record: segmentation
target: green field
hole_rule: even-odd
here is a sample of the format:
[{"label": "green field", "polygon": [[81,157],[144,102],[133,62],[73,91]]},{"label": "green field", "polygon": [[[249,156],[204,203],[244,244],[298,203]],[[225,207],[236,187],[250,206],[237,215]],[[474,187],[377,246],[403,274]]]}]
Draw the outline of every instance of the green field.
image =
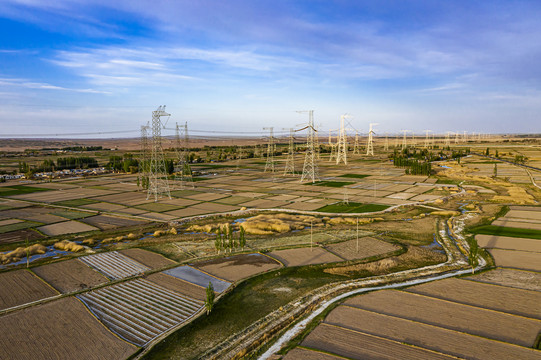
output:
[{"label": "green field", "polygon": [[342,187],[348,185],[355,184],[355,182],[347,182],[329,181],[321,181],[311,184],[314,185],[318,186],[337,187]]},{"label": "green field", "polygon": [[44,225],[43,224],[35,222],[27,221],[17,223],[3,226],[0,226],[0,234],[29,228],[37,226]]},{"label": "green field", "polygon": [[54,203],[56,205],[71,207],[75,207],[87,205],[92,204],[98,203],[100,202],[95,200],[89,199],[75,199],[71,200],[67,200]]},{"label": "green field", "polygon": [[343,175],[338,176],[340,177],[347,178],[362,179],[370,176],[372,175],[362,174],[345,174]]},{"label": "green field", "polygon": [[505,227],[492,225],[483,225],[470,229],[470,232],[477,234],[490,235],[511,237],[526,238],[537,239],[541,239],[541,231],[537,230],[518,228]]},{"label": "green field", "polygon": [[0,187],[0,196],[9,196],[25,194],[36,192],[49,191],[52,189],[33,187],[31,187],[23,185],[11,185],[13,186],[5,187]]},{"label": "green field", "polygon": [[316,210],[320,212],[341,213],[360,213],[381,211],[386,209],[390,207],[386,205],[372,204],[366,204],[351,202],[348,204],[340,203],[328,205],[325,206]]}]

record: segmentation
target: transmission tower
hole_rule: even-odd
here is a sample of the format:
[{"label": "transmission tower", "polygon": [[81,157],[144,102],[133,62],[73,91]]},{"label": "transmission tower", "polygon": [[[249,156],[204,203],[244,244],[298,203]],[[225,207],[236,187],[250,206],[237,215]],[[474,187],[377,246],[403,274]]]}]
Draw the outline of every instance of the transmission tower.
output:
[{"label": "transmission tower", "polygon": [[275,148],[273,132],[274,127],[270,127],[268,128],[263,128],[263,130],[269,130],[270,132],[269,138],[268,141],[267,154],[267,158],[265,167],[264,172],[268,172],[266,171],[269,170],[274,174],[275,170],[275,166],[274,157]]},{"label": "transmission tower", "polygon": [[315,127],[314,148],[315,146],[316,156],[319,161],[320,159],[320,149],[319,140],[319,136],[318,132],[319,126]]},{"label": "transmission tower", "polygon": [[384,147],[384,151],[388,151],[389,149],[389,145],[388,136],[389,135],[385,134],[385,140]]},{"label": "transmission tower", "polygon": [[145,190],[148,189],[149,173],[148,175],[149,165],[149,158],[150,152],[148,135],[149,125],[145,125],[141,127],[140,150],[139,173],[139,180],[138,182],[140,187]]},{"label": "transmission tower", "polygon": [[455,141],[454,141],[456,145],[459,141],[459,134],[457,131],[455,134]]},{"label": "transmission tower", "polygon": [[353,154],[360,154],[359,143],[358,132],[356,132],[355,135],[355,139],[353,151]]},{"label": "transmission tower", "polygon": [[425,130],[426,134],[425,139],[424,147],[428,149],[430,147],[430,143],[429,132],[430,134],[431,130]]},{"label": "transmission tower", "polygon": [[464,131],[463,134],[463,140],[466,144],[467,140],[467,131]]},{"label": "transmission tower", "polygon": [[149,172],[149,184],[147,196],[147,200],[153,197],[155,202],[164,195],[171,199],[169,185],[167,177],[167,173],[162,145],[161,130],[163,126],[161,120],[161,116],[170,116],[170,114],[165,111],[165,105],[159,106],[157,110],[152,112],[152,148]]},{"label": "transmission tower", "polygon": [[179,126],[177,122],[175,134],[176,145],[177,161],[174,168],[175,176],[175,182],[179,182],[180,186],[180,189],[184,189],[184,184],[189,184],[191,188],[195,188],[194,187],[191,169],[188,159],[189,140],[187,122],[183,126]]},{"label": "transmission tower", "polygon": [[449,147],[450,145],[450,134],[453,132],[447,131],[445,138],[445,146]]},{"label": "transmission tower", "polygon": [[307,141],[307,146],[305,155],[305,159],[303,167],[303,172],[301,178],[301,182],[307,180],[311,180],[313,184],[317,180],[319,180],[317,157],[315,146],[315,140],[314,140],[317,136],[317,131],[315,127],[314,128],[313,110],[306,111],[298,111],[299,113],[303,113],[308,112],[309,116]]},{"label": "transmission tower", "polygon": [[332,141],[332,134],[330,129],[329,132],[329,138],[328,142],[330,147],[330,153],[329,162],[332,162],[333,159],[336,159],[336,152],[337,144],[333,144]]},{"label": "transmission tower", "polygon": [[411,130],[401,130],[403,133],[403,138],[402,149],[408,148],[407,147],[407,133]]},{"label": "transmission tower", "polygon": [[347,150],[348,146],[347,141],[347,137],[345,125],[345,119],[351,117],[347,114],[341,116],[340,127],[337,148],[336,162],[337,166],[342,160],[346,166],[347,164]]},{"label": "transmission tower", "polygon": [[284,175],[290,174],[295,175],[294,160],[294,150],[295,152],[294,143],[294,129],[290,127],[289,132],[290,130],[289,143],[289,147],[286,162],[284,173]]},{"label": "transmission tower", "polygon": [[367,151],[366,155],[374,156],[373,141],[373,133],[374,135],[373,126],[379,125],[376,123],[370,123],[369,128],[368,140],[367,145]]}]

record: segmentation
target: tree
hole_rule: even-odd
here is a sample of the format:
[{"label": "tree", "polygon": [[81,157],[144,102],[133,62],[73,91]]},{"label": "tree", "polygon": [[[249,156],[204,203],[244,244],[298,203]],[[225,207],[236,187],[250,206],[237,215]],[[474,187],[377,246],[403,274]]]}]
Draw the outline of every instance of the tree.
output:
[{"label": "tree", "polygon": [[485,153],[486,156],[489,156],[490,154],[489,148],[487,146]]},{"label": "tree", "polygon": [[214,289],[212,283],[209,281],[208,287],[206,289],[206,299],[204,304],[206,309],[207,309],[207,315],[212,311],[214,303],[215,295]]},{"label": "tree", "polygon": [[475,269],[475,267],[477,267],[479,263],[478,255],[479,253],[479,249],[477,241],[473,238],[469,238],[468,240],[469,246],[468,263],[472,268],[472,274],[474,273]]},{"label": "tree", "polygon": [[242,248],[243,251],[246,244],[245,231],[244,227],[241,226],[240,229],[240,236],[239,241],[240,245]]},{"label": "tree", "polygon": [[493,176],[494,178],[497,177],[497,165],[495,162],[493,172]]}]

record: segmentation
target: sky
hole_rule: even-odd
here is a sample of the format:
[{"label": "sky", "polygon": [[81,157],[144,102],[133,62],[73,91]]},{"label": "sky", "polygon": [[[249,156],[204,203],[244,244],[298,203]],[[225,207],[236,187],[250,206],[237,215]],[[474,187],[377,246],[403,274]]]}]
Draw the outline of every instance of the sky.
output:
[{"label": "sky", "polygon": [[152,111],[162,104],[171,115],[166,128],[186,122],[193,133],[212,135],[211,131],[237,133],[261,133],[264,127],[274,127],[277,133],[307,121],[308,115],[298,110],[314,110],[315,123],[324,132],[338,128],[341,114],[350,114],[349,132],[366,133],[371,122],[378,134],[412,130],[421,135],[427,128],[439,133],[450,131],[485,133],[541,133],[541,1],[459,1],[292,0],[169,0],[138,1],[134,0],[0,0],[0,136],[25,135],[81,134],[85,137],[113,136],[130,137],[138,135],[140,127],[150,121]]}]

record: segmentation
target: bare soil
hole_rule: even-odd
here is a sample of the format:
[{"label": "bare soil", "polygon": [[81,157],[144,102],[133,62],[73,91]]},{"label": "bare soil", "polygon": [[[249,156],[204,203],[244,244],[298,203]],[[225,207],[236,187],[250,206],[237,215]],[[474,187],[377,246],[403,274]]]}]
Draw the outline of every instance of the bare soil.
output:
[{"label": "bare soil", "polygon": [[135,248],[120,250],[119,252],[148,267],[154,269],[162,268],[176,263],[172,260],[168,259],[162,255],[149,251],[143,249]]},{"label": "bare soil", "polygon": [[105,328],[85,307],[80,301],[73,297],[68,297],[45,304],[18,311],[0,317],[0,326],[2,333],[0,340],[0,347],[2,351],[2,358],[11,359],[87,359],[106,360],[125,359],[136,351],[136,347],[122,340]]},{"label": "bare soil", "polygon": [[0,244],[5,244],[14,243],[22,241],[26,241],[27,238],[30,241],[36,240],[44,238],[44,236],[37,232],[33,230],[29,229],[20,230],[7,233],[1,234],[0,239]]},{"label": "bare soil", "polygon": [[205,288],[201,287],[180,279],[163,273],[156,273],[148,276],[145,278],[148,280],[166,288],[192,298],[199,300],[206,300],[206,293]]},{"label": "bare soil", "polygon": [[94,287],[109,281],[107,278],[77,259],[70,259],[70,260],[53,263],[33,268],[32,271],[56,289],[62,293],[69,293]]},{"label": "bare soil", "polygon": [[281,265],[276,261],[264,255],[255,253],[257,254],[247,254],[239,255],[207,261],[194,264],[193,266],[206,272],[232,282],[236,281],[264,272],[281,267]]},{"label": "bare soil", "polygon": [[38,228],[39,231],[49,236],[54,236],[73,233],[78,233],[96,230],[98,230],[98,228],[76,221],[72,220],[54,224],[42,226]]},{"label": "bare soil", "polygon": [[285,360],[343,360],[344,358],[306,348],[297,347],[287,353],[282,359]]},{"label": "bare soil", "polygon": [[85,223],[103,230],[113,229],[121,227],[126,227],[140,225],[146,223],[146,221],[142,220],[127,219],[123,218],[116,217],[104,215],[98,215],[90,217],[80,220]]},{"label": "bare soil", "polygon": [[509,267],[526,270],[541,271],[541,252],[533,252],[513,250],[491,249],[488,250],[493,257],[497,266]]},{"label": "bare soil", "polygon": [[493,270],[484,272],[470,277],[467,279],[471,280],[505,286],[529,290],[541,291],[541,273],[528,271],[509,269],[498,268]]},{"label": "bare soil", "polygon": [[337,262],[344,261],[344,260],[320,247],[315,246],[311,249],[310,247],[304,248],[299,248],[273,251],[268,254],[281,262],[286,266],[301,266],[325,263]]},{"label": "bare soil", "polygon": [[27,270],[17,270],[3,273],[0,273],[0,310],[28,303],[49,297],[50,297],[60,294],[34,274]]},{"label": "bare soil", "polygon": [[535,239],[519,238],[509,237],[490,235],[476,235],[475,237],[480,247],[489,248],[508,249],[537,252],[541,252],[541,240]]},{"label": "bare soil", "polygon": [[[343,242],[330,244],[325,247],[335,254],[347,260],[361,259],[394,251],[399,249],[401,247],[370,237],[362,237],[358,241],[355,239]],[[358,245],[358,251],[357,248],[357,243]]]}]

